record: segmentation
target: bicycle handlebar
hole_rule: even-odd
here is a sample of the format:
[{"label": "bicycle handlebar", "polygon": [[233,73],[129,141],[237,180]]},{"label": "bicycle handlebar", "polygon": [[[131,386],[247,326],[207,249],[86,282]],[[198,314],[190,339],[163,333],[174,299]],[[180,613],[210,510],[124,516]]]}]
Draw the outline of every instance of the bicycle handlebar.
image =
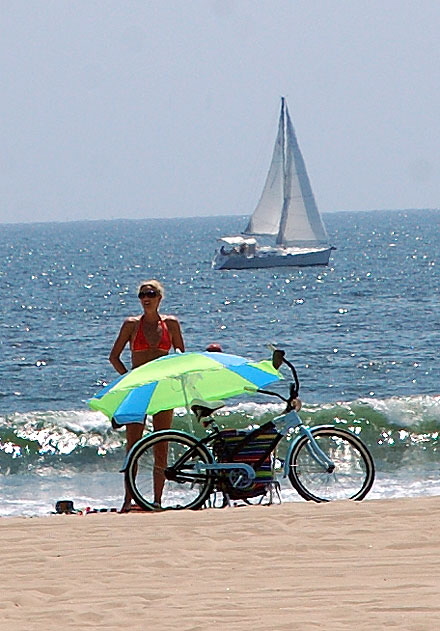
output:
[{"label": "bicycle handlebar", "polygon": [[291,385],[291,394],[293,390],[296,394],[298,396],[300,385],[298,376],[296,370],[294,366],[290,361],[286,359],[285,355],[285,351],[278,349],[273,350],[272,363],[277,370],[283,363],[287,365],[290,369],[295,383]]},{"label": "bicycle handlebar", "polygon": [[290,411],[295,407],[294,402],[298,397],[299,393],[300,384],[296,369],[292,363],[285,358],[285,351],[278,349],[273,349],[272,362],[273,366],[278,370],[282,364],[286,364],[291,371],[294,382],[290,384],[290,388],[289,397],[287,398],[278,393],[266,390],[259,389],[258,392],[264,394],[275,396],[286,402],[287,406],[286,411]]}]

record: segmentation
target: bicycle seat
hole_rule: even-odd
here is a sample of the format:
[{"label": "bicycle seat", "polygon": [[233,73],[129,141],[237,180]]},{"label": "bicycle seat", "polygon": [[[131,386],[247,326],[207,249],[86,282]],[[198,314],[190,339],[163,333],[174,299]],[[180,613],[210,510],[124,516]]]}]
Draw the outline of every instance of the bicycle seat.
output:
[{"label": "bicycle seat", "polygon": [[207,401],[200,399],[194,399],[191,403],[191,409],[194,413],[198,419],[210,416],[213,413],[225,405],[223,401],[219,400],[215,401]]}]

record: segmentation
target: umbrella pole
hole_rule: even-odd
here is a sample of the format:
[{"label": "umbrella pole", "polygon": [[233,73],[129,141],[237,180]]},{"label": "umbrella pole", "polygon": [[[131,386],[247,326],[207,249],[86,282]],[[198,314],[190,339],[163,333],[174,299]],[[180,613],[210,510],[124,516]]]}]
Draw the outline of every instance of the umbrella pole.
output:
[{"label": "umbrella pole", "polygon": [[186,390],[185,388],[184,375],[180,375],[180,379],[182,387],[182,391],[185,399],[185,407],[187,411],[188,417],[188,422],[191,434],[195,434],[192,419],[192,415],[190,407],[190,403],[188,400]]}]

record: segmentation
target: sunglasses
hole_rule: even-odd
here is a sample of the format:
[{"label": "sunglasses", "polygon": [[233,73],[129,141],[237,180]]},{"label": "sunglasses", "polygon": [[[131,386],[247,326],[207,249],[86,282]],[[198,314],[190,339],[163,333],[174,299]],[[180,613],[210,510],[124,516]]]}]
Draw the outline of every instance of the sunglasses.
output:
[{"label": "sunglasses", "polygon": [[148,290],[141,291],[138,293],[138,297],[139,299],[148,298],[154,298],[160,295],[156,290],[152,289],[148,289]]}]

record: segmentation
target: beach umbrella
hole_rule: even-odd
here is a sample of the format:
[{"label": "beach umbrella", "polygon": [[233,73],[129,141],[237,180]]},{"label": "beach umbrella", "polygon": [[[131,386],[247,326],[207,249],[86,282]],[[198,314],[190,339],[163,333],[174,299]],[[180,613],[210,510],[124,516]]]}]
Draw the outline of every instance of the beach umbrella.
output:
[{"label": "beach umbrella", "polygon": [[90,407],[103,413],[118,424],[143,421],[147,414],[151,415],[163,410],[184,407],[189,408],[193,399],[201,399],[209,401],[236,396],[248,390],[254,391],[282,378],[281,374],[277,371],[269,360],[253,362],[243,357],[219,352],[187,352],[161,357],[132,370],[105,387],[89,401]]}]

